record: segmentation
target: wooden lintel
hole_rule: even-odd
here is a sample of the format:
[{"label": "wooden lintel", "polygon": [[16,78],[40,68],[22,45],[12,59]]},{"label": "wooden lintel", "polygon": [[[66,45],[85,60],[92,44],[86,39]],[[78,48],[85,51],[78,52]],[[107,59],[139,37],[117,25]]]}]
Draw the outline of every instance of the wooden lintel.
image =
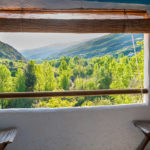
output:
[{"label": "wooden lintel", "polygon": [[130,15],[143,16],[147,15],[147,11],[145,10],[140,10],[124,9],[85,9],[81,8],[77,9],[41,9],[29,8],[19,9],[15,8],[9,9],[1,8],[0,11],[0,13],[16,13],[20,14],[25,13],[23,14],[28,13],[46,14],[44,13],[48,14],[57,13],[76,13],[93,14],[100,14],[104,15],[102,14],[118,15],[123,15],[125,14]]},{"label": "wooden lintel", "polygon": [[84,19],[74,19],[70,20],[64,19],[23,19],[19,18],[15,19],[5,18],[1,18],[0,21],[0,32],[42,32],[49,33],[47,32],[56,33],[132,33],[150,33],[150,19],[112,19],[96,20],[90,19],[92,20]]},{"label": "wooden lintel", "polygon": [[0,93],[0,99],[7,99],[24,98],[29,98],[46,97],[58,97],[75,96],[95,96],[112,95],[129,94],[144,94],[148,93],[148,90],[146,89],[107,89],[103,90],[83,90],[67,91],[62,91],[50,92],[52,91],[48,92],[24,92],[8,93]]}]

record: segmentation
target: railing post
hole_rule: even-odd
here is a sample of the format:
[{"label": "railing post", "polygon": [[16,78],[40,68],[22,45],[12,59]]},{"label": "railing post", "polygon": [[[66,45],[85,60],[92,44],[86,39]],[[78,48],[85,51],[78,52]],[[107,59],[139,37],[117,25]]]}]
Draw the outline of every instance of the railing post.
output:
[{"label": "railing post", "polygon": [[[150,34],[144,34],[144,88],[147,88],[150,92]],[[148,104],[150,104],[150,96],[149,91],[147,95],[146,93],[144,96],[144,102]]]}]

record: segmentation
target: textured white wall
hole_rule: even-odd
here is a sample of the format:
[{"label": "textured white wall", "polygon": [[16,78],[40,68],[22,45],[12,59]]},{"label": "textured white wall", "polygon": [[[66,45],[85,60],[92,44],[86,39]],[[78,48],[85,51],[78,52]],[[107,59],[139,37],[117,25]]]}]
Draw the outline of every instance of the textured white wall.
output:
[{"label": "textured white wall", "polygon": [[8,150],[135,150],[137,146],[141,141],[143,137],[142,133],[138,129],[133,126],[132,121],[142,119],[150,119],[150,110],[147,104],[137,104],[133,105],[111,106],[107,106],[84,108],[77,108],[55,109],[31,109],[9,110],[0,110],[0,128],[14,127],[18,127],[18,133],[14,143],[8,146]]}]

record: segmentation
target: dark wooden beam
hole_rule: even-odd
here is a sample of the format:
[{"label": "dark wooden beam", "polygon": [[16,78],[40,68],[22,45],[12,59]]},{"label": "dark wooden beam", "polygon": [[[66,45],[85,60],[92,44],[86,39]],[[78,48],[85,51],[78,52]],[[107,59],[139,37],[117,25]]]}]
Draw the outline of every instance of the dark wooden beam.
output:
[{"label": "dark wooden beam", "polygon": [[112,95],[129,94],[144,94],[148,93],[148,90],[146,89],[107,89],[103,90],[84,90],[68,91],[64,91],[48,92],[25,92],[9,93],[0,93],[0,99],[6,99],[23,98],[29,98],[46,97],[57,97],[74,96],[95,96]]},{"label": "dark wooden beam", "polygon": [[68,19],[24,19],[18,18],[20,19],[1,18],[0,21],[0,32],[42,32],[49,33],[47,32],[60,33],[132,33],[130,32],[137,33],[150,33],[150,19],[114,19],[98,20],[78,19],[66,20]]}]

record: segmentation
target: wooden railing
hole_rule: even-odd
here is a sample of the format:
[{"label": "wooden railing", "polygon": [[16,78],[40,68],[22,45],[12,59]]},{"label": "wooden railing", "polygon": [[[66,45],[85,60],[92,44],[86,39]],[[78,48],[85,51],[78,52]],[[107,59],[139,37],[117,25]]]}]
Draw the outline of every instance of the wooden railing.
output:
[{"label": "wooden railing", "polygon": [[53,91],[45,92],[23,92],[7,93],[0,93],[0,99],[8,99],[25,98],[29,98],[46,97],[58,97],[75,96],[96,96],[113,95],[130,94],[146,94],[148,93],[148,89],[105,89],[103,90],[83,90],[67,91],[55,91],[51,92]]}]

